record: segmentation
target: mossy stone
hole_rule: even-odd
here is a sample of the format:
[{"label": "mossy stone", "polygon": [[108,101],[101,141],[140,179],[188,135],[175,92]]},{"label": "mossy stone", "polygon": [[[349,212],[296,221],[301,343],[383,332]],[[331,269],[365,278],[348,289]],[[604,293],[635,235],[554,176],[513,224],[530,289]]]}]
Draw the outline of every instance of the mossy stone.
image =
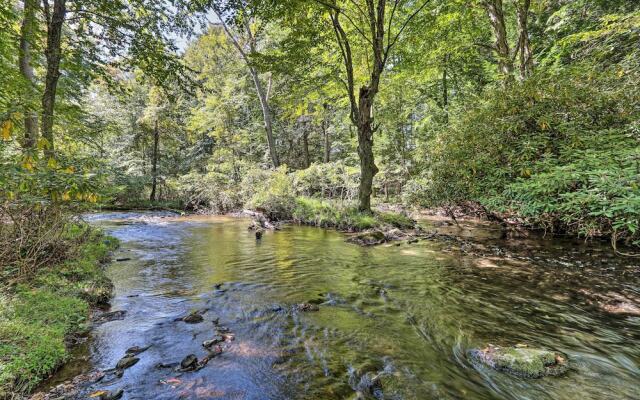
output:
[{"label": "mossy stone", "polygon": [[529,378],[540,378],[546,376],[558,375],[567,371],[567,363],[566,358],[555,352],[543,349],[530,348],[526,347],[506,347],[490,346],[484,349],[477,349],[470,351],[470,356],[474,360],[497,370],[509,373],[517,376]]}]

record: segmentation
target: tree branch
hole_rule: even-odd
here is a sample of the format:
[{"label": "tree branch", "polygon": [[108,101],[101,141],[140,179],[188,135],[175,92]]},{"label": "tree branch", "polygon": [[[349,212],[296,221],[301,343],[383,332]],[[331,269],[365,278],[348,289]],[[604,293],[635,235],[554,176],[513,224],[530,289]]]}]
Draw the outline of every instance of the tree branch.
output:
[{"label": "tree branch", "polygon": [[[404,22],[401,27],[399,31],[392,41],[385,50],[385,62],[391,50],[396,43],[408,25],[411,20],[417,16],[427,5],[431,0],[425,0],[420,7],[413,12]],[[389,21],[390,24],[393,21]]]}]

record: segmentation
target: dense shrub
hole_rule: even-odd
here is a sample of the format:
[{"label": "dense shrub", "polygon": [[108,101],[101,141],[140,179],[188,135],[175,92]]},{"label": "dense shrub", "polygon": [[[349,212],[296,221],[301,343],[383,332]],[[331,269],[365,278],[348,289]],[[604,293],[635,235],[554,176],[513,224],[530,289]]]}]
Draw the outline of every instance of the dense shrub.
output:
[{"label": "dense shrub", "polygon": [[218,213],[224,213],[236,210],[242,207],[242,201],[240,193],[236,184],[232,181],[228,175],[216,171],[203,174],[195,172],[192,172],[179,178],[177,185],[180,198],[187,209],[212,211]]},{"label": "dense shrub", "polygon": [[640,70],[631,64],[623,64],[603,71],[593,71],[584,66],[553,75],[545,71],[523,83],[504,88],[497,88],[456,111],[449,127],[434,138],[425,157],[430,163],[427,173],[407,186],[403,197],[410,202],[417,198],[425,205],[436,205],[463,200],[476,200],[493,210],[513,212],[549,229],[558,229],[586,235],[613,235],[636,243],[639,238],[637,227],[640,216],[640,170],[639,166],[640,152]]},{"label": "dense shrub", "polygon": [[388,212],[375,212],[372,214],[362,213],[358,211],[356,207],[346,205],[333,200],[323,200],[315,198],[299,197],[295,201],[295,207],[292,212],[292,217],[295,222],[303,224],[321,227],[334,228],[347,231],[361,231],[376,228],[385,229],[390,228],[411,229],[415,228],[415,221],[403,214]]},{"label": "dense shrub", "polygon": [[307,169],[296,171],[292,173],[294,186],[297,194],[302,196],[313,197],[328,198],[346,200],[352,200],[356,198],[359,184],[359,168],[347,166],[343,161],[337,161],[335,162],[320,164],[313,164]]},{"label": "dense shrub", "polygon": [[243,180],[241,185],[244,198],[248,207],[262,211],[270,218],[275,220],[290,219],[292,211],[295,205],[296,194],[294,188],[292,175],[287,172],[286,165],[273,171],[268,170],[254,169],[249,171]]}]

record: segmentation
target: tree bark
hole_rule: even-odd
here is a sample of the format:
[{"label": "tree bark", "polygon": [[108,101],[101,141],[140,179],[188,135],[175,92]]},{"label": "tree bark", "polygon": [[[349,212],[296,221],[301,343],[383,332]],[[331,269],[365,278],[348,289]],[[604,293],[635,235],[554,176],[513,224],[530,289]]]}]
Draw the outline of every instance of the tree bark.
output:
[{"label": "tree bark", "polygon": [[22,145],[24,149],[33,149],[37,141],[38,131],[38,118],[37,113],[32,108],[34,104],[34,99],[36,94],[34,69],[31,63],[32,59],[31,48],[31,44],[35,39],[36,27],[36,12],[38,0],[23,0],[23,16],[21,28],[19,62],[19,66],[21,74],[27,85],[25,99],[24,124],[25,130]]},{"label": "tree bark", "polygon": [[50,156],[54,154],[54,140],[53,133],[54,111],[57,87],[60,74],[59,68],[62,54],[61,53],[62,30],[66,14],[66,0],[54,0],[53,5],[53,12],[51,12],[49,1],[44,0],[44,12],[47,23],[47,47],[45,51],[45,56],[47,63],[45,82],[45,88],[42,100],[42,107],[43,109],[41,133],[48,143],[45,154]]},{"label": "tree bark", "polygon": [[[329,163],[331,156],[331,140],[328,129],[328,124],[326,119],[326,115],[324,115],[322,121],[321,126],[324,142],[324,155],[323,159],[324,163]],[[324,105],[325,113],[328,108],[327,104]]]},{"label": "tree bark", "polygon": [[157,178],[157,169],[159,154],[159,133],[158,122],[156,119],[154,129],[154,142],[152,158],[152,188],[150,196],[150,202],[156,202]]},{"label": "tree bark", "polygon": [[279,168],[280,163],[273,134],[271,111],[266,93],[260,81],[258,73],[256,69],[250,66],[248,66],[259,98],[263,115],[265,132],[266,132],[268,146],[272,163],[275,168]]},{"label": "tree bark", "polygon": [[379,89],[380,77],[384,67],[386,55],[384,49],[384,13],[387,1],[380,0],[376,9],[372,0],[368,0],[367,5],[372,39],[371,44],[374,58],[374,62],[369,84],[360,88],[358,100],[355,96],[355,84],[352,54],[349,40],[347,35],[340,23],[339,18],[340,14],[338,11],[331,13],[331,17],[344,62],[347,75],[347,87],[351,108],[350,118],[357,127],[358,139],[358,151],[361,172],[358,195],[358,211],[371,213],[371,197],[374,177],[378,172],[373,152],[373,104]]},{"label": "tree bark", "polygon": [[442,84],[443,106],[443,110],[445,114],[445,124],[449,122],[448,108],[449,100],[448,94],[449,90],[448,85],[448,77],[447,72],[449,56],[448,53],[444,58],[442,77]]},{"label": "tree bark", "polygon": [[373,151],[373,120],[372,113],[373,101],[376,95],[367,86],[360,88],[358,123],[358,153],[360,161],[361,176],[360,180],[358,196],[359,200],[359,210],[362,212],[371,212],[371,198],[373,187],[373,180],[375,176],[379,171],[378,167],[376,166]]},{"label": "tree bark", "polygon": [[304,163],[304,167],[305,169],[310,167],[311,163],[309,149],[308,137],[309,133],[307,127],[304,127],[303,135],[302,140],[303,138],[303,149]]},{"label": "tree bark", "polygon": [[498,58],[498,72],[506,78],[507,80],[513,77],[513,71],[514,69],[508,42],[506,26],[504,17],[503,2],[502,0],[486,0],[484,3],[490,22],[495,39],[494,50]]},{"label": "tree bark", "polygon": [[519,34],[520,70],[520,78],[524,80],[532,75],[534,69],[533,58],[528,30],[528,19],[531,2],[531,0],[523,0],[522,3],[516,3],[517,17],[517,22]]}]

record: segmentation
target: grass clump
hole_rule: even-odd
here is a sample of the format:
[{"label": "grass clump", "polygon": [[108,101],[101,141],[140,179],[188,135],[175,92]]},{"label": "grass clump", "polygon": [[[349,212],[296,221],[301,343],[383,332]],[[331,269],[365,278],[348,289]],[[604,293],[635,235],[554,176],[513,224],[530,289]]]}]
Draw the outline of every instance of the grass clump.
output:
[{"label": "grass clump", "polygon": [[391,227],[402,229],[413,229],[416,223],[408,217],[399,213],[383,212],[376,212],[372,214],[364,213],[359,212],[356,207],[350,207],[341,205],[335,202],[306,197],[296,197],[295,204],[292,214],[292,219],[298,223],[315,226],[357,232],[372,229],[385,229]]},{"label": "grass clump", "polygon": [[27,393],[32,390],[69,358],[67,343],[70,338],[86,331],[90,307],[108,301],[111,291],[111,285],[100,264],[108,258],[108,253],[118,245],[116,239],[107,237],[96,230],[85,225],[72,224],[68,226],[64,234],[70,246],[67,259],[58,264],[42,268],[33,276],[16,285],[4,287],[0,299],[0,399],[15,393]]}]

